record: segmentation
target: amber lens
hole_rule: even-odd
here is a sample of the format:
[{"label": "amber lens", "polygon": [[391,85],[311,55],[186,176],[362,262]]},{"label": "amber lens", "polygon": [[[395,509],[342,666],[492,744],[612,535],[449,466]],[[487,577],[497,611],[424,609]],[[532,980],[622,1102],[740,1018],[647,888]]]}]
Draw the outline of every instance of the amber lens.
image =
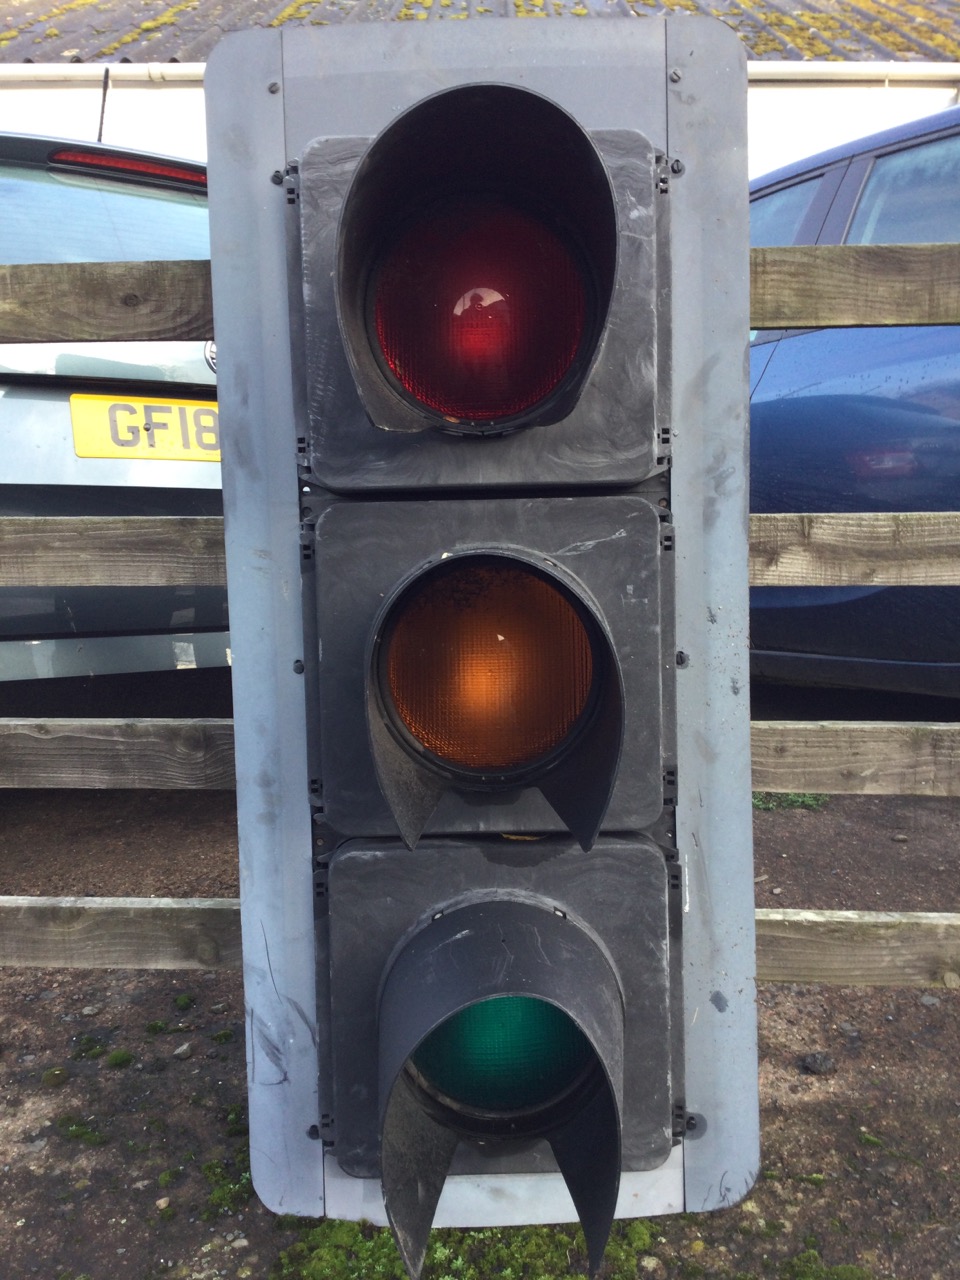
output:
[{"label": "amber lens", "polygon": [[423,747],[444,762],[475,771],[508,770],[530,764],[558,748],[570,734],[587,706],[595,673],[591,639],[577,608],[561,588],[517,562],[466,556],[461,562],[424,575],[403,594],[388,619],[383,670],[389,695],[401,723]]}]

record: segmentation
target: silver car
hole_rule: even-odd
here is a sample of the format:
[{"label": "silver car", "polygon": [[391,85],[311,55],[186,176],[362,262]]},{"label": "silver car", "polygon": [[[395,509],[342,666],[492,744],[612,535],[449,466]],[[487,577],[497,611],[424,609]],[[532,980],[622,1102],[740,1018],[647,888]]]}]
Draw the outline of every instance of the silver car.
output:
[{"label": "silver car", "polygon": [[[221,513],[218,424],[212,344],[194,342],[0,345],[0,516],[208,515]],[[0,586],[0,715],[96,715],[230,714],[226,591],[217,588],[121,589]],[[205,259],[210,256],[204,166],[99,146],[0,134],[0,263]]]}]

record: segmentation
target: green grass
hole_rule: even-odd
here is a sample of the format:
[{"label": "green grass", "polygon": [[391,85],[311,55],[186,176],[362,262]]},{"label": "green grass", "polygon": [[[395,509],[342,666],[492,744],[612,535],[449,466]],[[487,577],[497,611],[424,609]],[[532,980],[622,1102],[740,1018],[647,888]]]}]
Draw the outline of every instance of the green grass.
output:
[{"label": "green grass", "polygon": [[[583,1235],[578,1227],[540,1227],[492,1228],[470,1231],[443,1229],[432,1232],[421,1280],[489,1280],[493,1275],[508,1280],[563,1280],[587,1271]],[[364,1222],[314,1221],[284,1218],[277,1223],[287,1230],[301,1225],[301,1238],[282,1252],[269,1273],[268,1280],[406,1280],[406,1274],[389,1231]],[[634,1280],[647,1274],[640,1259],[652,1253],[661,1241],[645,1220],[615,1222],[599,1275],[601,1280]],[[802,1252],[788,1259],[766,1265],[763,1274],[779,1280],[873,1280],[872,1273],[856,1265],[826,1265],[808,1238]],[[689,1280],[708,1275],[724,1280],[760,1280],[755,1274],[703,1266],[703,1261],[684,1260],[675,1263],[677,1280]],[[664,1274],[662,1258],[655,1274]]]},{"label": "green grass", "polygon": [[772,811],[798,809],[813,811],[818,811],[824,808],[829,798],[827,795],[812,793],[793,793],[753,792],[753,808],[762,811]]},{"label": "green grass", "polygon": [[225,1117],[228,1137],[238,1137],[245,1136],[249,1130],[246,1108],[241,1105],[236,1105],[227,1110]]},{"label": "green grass", "polygon": [[784,1264],[780,1274],[783,1280],[872,1280],[871,1273],[857,1265],[847,1264],[832,1266],[823,1263],[818,1253],[814,1250],[806,1250],[795,1258]]},{"label": "green grass", "polygon": [[76,1041],[77,1046],[72,1055],[73,1060],[95,1060],[103,1056],[107,1051],[102,1041],[94,1036],[87,1034],[82,1034]]},{"label": "green grass", "polygon": [[108,1054],[105,1060],[105,1065],[115,1069],[122,1069],[131,1065],[134,1061],[134,1055],[130,1052],[124,1049],[117,1049]]},{"label": "green grass", "polygon": [[88,1146],[98,1146],[103,1145],[109,1140],[93,1127],[89,1121],[67,1113],[56,1120],[56,1127],[61,1136],[72,1141],[76,1141]]},{"label": "green grass", "polygon": [[[469,1231],[442,1229],[433,1231],[423,1271],[423,1280],[489,1280],[493,1276],[502,1276],[504,1280],[562,1280],[586,1269],[585,1245],[579,1227],[520,1227]],[[268,1276],[271,1280],[406,1280],[406,1274],[389,1231],[363,1223],[325,1221],[310,1225],[295,1244],[283,1251]],[[651,1248],[654,1238],[647,1222],[640,1220],[615,1223],[608,1246],[602,1274],[605,1280],[636,1280],[639,1256]]]},{"label": "green grass", "polygon": [[253,1192],[248,1152],[238,1152],[235,1160],[227,1162],[220,1160],[209,1161],[200,1167],[211,1189],[202,1217],[208,1221],[224,1213],[238,1213],[252,1197]]}]

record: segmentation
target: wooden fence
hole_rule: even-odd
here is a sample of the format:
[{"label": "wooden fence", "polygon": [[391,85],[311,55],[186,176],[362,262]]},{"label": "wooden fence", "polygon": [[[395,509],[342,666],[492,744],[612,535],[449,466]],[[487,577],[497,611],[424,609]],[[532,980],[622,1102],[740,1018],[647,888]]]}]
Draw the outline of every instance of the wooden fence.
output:
[{"label": "wooden fence", "polygon": [[[960,323],[960,245],[761,249],[751,255],[751,324],[757,328]],[[237,967],[240,963],[239,910],[235,900],[51,898],[0,897],[0,965],[167,968]],[[213,335],[208,264],[193,262],[0,267],[0,342],[208,338]],[[0,720],[0,787],[230,788],[234,785],[232,723],[226,720]],[[0,518],[0,586],[145,586],[224,585],[222,521],[213,517],[64,518]],[[960,585],[960,512],[937,513],[752,516],[750,526],[750,575],[753,586]],[[752,725],[754,787],[759,791],[960,796],[960,724],[761,721]],[[960,986],[960,913],[758,910],[758,976],[767,981]]]}]

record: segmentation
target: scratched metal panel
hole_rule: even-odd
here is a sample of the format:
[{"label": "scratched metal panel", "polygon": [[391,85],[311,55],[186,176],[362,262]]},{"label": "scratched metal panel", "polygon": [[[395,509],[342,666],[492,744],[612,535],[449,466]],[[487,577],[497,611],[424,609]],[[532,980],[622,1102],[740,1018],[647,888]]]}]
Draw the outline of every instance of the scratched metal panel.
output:
[{"label": "scratched metal panel", "polygon": [[256,1193],[274,1211],[318,1216],[324,1208],[322,1150],[317,1123],[328,1104],[318,1084],[317,962],[312,884],[312,837],[303,674],[304,623],[300,592],[299,505],[295,466],[295,392],[290,360],[291,334],[287,290],[285,203],[269,175],[285,162],[282,103],[266,86],[282,79],[280,35],[252,32],[220,47],[207,70],[214,314],[221,351],[218,393],[224,423],[224,504],[228,594],[237,627],[232,639],[241,906],[246,1017],[251,1166]]},{"label": "scratched metal panel", "polygon": [[[515,84],[555,100],[589,130],[640,128],[656,149],[666,145],[666,102],[663,86],[665,39],[662,22],[537,23],[529,35],[511,22],[404,22],[375,33],[365,24],[343,24],[335,29],[281,30],[284,54],[283,96],[289,158],[301,156],[308,142],[317,137],[375,137],[409,105],[457,83]],[[383,38],[390,40],[389,54],[383,54]],[[391,84],[385,93],[386,70],[389,66]]]},{"label": "scratched metal panel", "polygon": [[759,1166],[759,1111],[757,1095],[747,612],[747,416],[748,252],[744,52],[721,25],[693,17],[690,22],[668,27],[669,65],[678,73],[670,88],[670,144],[684,171],[671,182],[672,278],[674,342],[672,503],[676,528],[677,647],[689,657],[677,673],[678,779],[677,839],[685,869],[684,968],[687,1109],[698,1117],[685,1144],[686,1208],[697,1211],[736,1202],[754,1182]]},{"label": "scratched metal panel", "polygon": [[[665,277],[674,307],[673,402],[667,406],[674,456],[670,485],[682,574],[677,596],[677,648],[688,656],[679,673],[679,845],[685,877],[684,955],[687,1103],[700,1118],[683,1143],[687,1208],[729,1203],[744,1192],[757,1168],[757,1130],[746,654],[745,351],[746,331],[745,75],[738,43],[718,28],[686,15],[673,24],[648,21],[511,25],[487,47],[488,27],[420,23],[237,36],[220,50],[208,68],[215,312],[221,349],[220,396],[227,446],[225,492],[231,613],[248,621],[234,633],[245,974],[248,1014],[252,1157],[256,1190],[274,1208],[316,1215],[323,1210],[321,1119],[329,1109],[327,1033],[314,1010],[326,1006],[327,932],[322,910],[314,929],[310,780],[319,776],[305,686],[316,681],[319,653],[310,643],[314,601],[304,614],[300,557],[297,440],[306,436],[307,413],[299,358],[302,303],[296,215],[274,178],[318,136],[374,136],[409,102],[454,80],[508,79],[554,97],[592,129],[640,129],[658,151],[679,162],[669,178],[673,258]],[[675,1162],[669,1172],[630,1174],[650,1213],[677,1208]],[[379,1190],[362,1178],[346,1199],[377,1210]],[[453,1214],[475,1222],[468,1191]],[[671,360],[670,333],[658,334],[659,359]],[[675,642],[665,636],[663,660],[669,663]],[[507,1176],[496,1195],[510,1197]]]}]

